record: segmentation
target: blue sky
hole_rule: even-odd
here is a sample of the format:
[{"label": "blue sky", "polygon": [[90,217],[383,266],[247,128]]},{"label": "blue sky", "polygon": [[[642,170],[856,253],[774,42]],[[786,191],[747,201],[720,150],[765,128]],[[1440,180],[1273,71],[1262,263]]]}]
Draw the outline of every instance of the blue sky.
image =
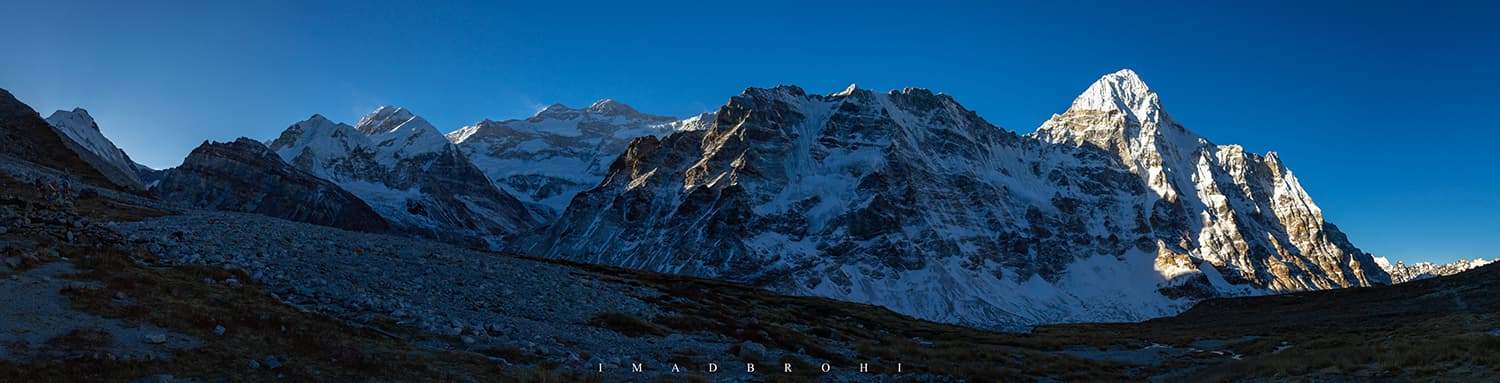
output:
[{"label": "blue sky", "polygon": [[1220,144],[1238,143],[1255,152],[1278,151],[1326,213],[1365,251],[1398,259],[1439,261],[1500,255],[1500,178],[1491,155],[1500,141],[1500,26],[1500,9],[1492,2],[1024,2],[779,2],[485,2],[430,5],[402,2],[125,2],[53,1],[9,3],[6,29],[12,34],[0,60],[0,84],[43,113],[82,105],[96,116],[105,134],[139,161],[154,167],[173,167],[201,141],[275,137],[286,126],[317,112],[350,123],[381,104],[406,106],[446,131],[487,118],[522,118],[553,102],[577,106],[610,97],[650,113],[681,116],[712,110],[745,87],[795,84],[815,93],[837,92],[850,83],[880,90],[913,86],[946,92],[996,125],[1025,133],[1067,106],[1096,77],[1132,67],[1160,94],[1165,106],[1181,123]]}]

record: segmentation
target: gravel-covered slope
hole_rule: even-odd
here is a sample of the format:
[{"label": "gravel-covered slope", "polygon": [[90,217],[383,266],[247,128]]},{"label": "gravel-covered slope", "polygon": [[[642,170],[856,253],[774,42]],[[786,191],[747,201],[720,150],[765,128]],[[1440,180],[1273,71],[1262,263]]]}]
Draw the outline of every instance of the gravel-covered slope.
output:
[{"label": "gravel-covered slope", "polygon": [[240,269],[273,291],[283,302],[361,323],[391,322],[415,331],[418,342],[439,347],[460,347],[475,350],[500,346],[517,348],[542,359],[585,365],[584,357],[602,358],[592,363],[618,363],[628,357],[652,362],[667,359],[666,348],[653,345],[659,341],[668,344],[685,342],[681,335],[654,340],[624,336],[606,329],[581,325],[602,312],[624,313],[645,319],[656,315],[656,309],[641,299],[655,295],[655,291],[601,281],[575,268],[456,247],[437,242],[341,230],[249,214],[205,211],[140,221],[112,224],[133,242],[144,244],[169,264],[202,264]]}]

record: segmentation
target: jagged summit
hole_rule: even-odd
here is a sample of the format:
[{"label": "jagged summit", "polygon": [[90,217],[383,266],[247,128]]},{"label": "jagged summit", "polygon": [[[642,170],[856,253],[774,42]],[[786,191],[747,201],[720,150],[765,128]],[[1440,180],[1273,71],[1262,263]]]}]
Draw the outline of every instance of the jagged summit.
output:
[{"label": "jagged summit", "polygon": [[1157,95],[1132,69],[1123,69],[1104,76],[1095,82],[1074,101],[1069,111],[1117,111],[1124,112],[1138,120],[1158,119],[1163,112]]}]

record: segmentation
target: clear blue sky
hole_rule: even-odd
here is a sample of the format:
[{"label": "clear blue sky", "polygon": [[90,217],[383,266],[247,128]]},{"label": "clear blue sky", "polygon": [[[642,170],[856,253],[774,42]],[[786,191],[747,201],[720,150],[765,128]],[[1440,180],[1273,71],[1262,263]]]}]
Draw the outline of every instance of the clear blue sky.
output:
[{"label": "clear blue sky", "polygon": [[7,42],[0,57],[0,85],[43,112],[82,105],[95,115],[106,134],[140,162],[155,167],[174,167],[200,141],[273,137],[290,124],[317,112],[350,123],[382,103],[408,107],[446,131],[484,119],[521,118],[554,101],[576,106],[611,97],[650,113],[684,116],[714,109],[745,87],[796,84],[815,93],[834,92],[853,82],[875,90],[916,86],[949,93],[996,125],[1025,133],[1059,112],[1096,77],[1126,67],[1139,71],[1179,122],[1219,143],[1238,143],[1256,152],[1279,151],[1332,221],[1366,251],[1398,259],[1442,261],[1500,255],[1500,175],[1492,156],[1500,142],[1500,12],[1494,2],[1237,2],[1038,2],[1018,3],[754,1],[661,3],[544,1],[427,5],[410,2],[190,2],[79,1],[17,1],[5,6]]}]

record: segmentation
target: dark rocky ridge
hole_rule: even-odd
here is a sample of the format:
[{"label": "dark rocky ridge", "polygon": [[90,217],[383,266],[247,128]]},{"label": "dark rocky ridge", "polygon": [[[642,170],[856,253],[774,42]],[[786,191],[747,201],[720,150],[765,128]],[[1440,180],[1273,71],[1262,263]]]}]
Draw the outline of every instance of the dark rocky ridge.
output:
[{"label": "dark rocky ridge", "polygon": [[363,201],[334,184],[287,164],[261,143],[247,138],[225,143],[205,143],[194,150],[180,166],[169,171],[155,190],[163,199],[187,204],[199,208],[254,213],[291,220],[358,231],[385,232],[391,229],[386,221]]}]

